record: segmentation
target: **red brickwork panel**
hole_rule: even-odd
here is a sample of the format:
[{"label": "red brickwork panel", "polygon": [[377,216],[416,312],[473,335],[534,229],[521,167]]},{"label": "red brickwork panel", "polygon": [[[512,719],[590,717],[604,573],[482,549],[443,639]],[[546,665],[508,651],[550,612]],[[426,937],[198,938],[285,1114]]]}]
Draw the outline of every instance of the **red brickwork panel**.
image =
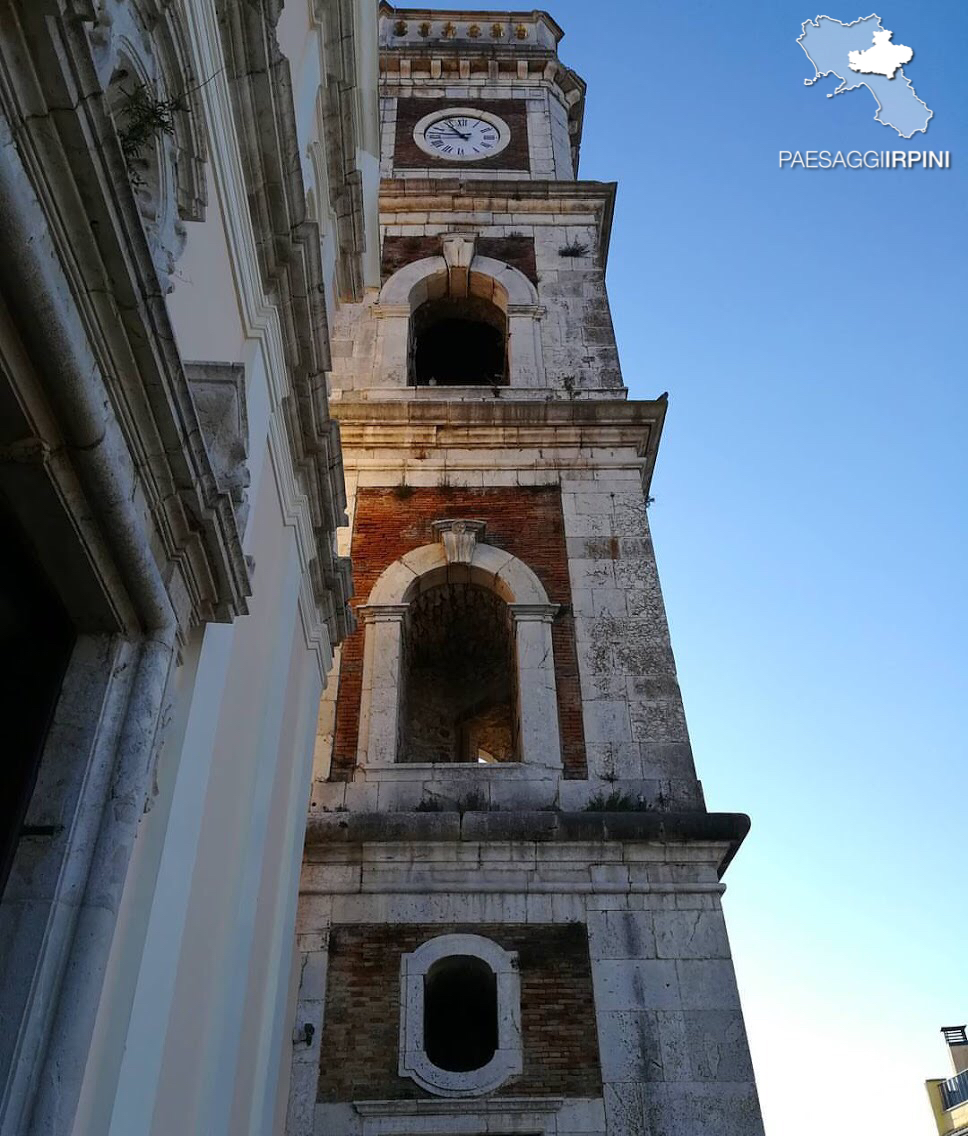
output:
[{"label": "red brickwork panel", "polygon": [[538,281],[533,237],[512,235],[504,237],[479,237],[476,244],[477,254],[504,262],[519,270],[537,286]]},{"label": "red brickwork panel", "polygon": [[[355,607],[365,603],[377,579],[389,564],[409,551],[434,541],[432,521],[453,517],[484,520],[487,525],[485,541],[517,556],[538,575],[552,602],[563,606],[552,629],[564,777],[587,778],[587,769],[575,633],[560,492],[558,486],[537,486],[528,488],[458,489],[435,488],[361,489],[357,497],[351,553],[354,567]],[[356,763],[363,660],[363,627],[358,628],[342,645],[331,780],[350,780]]]},{"label": "red brickwork panel", "polygon": [[439,236],[410,236],[388,235],[383,238],[382,253],[382,277],[384,282],[402,267],[415,261],[441,255],[441,242]]},{"label": "red brickwork panel", "polygon": [[[414,261],[442,254],[440,236],[412,236],[388,235],[383,238],[382,257],[382,276],[384,281],[401,268]],[[523,236],[479,237],[476,244],[477,253],[506,263],[519,270],[537,286],[537,272],[533,237]]]},{"label": "red brickwork panel", "polygon": [[329,1103],[369,1099],[415,1099],[430,1096],[410,1079],[398,1075],[400,1011],[400,957],[430,939],[446,934],[469,933],[490,938],[506,950],[518,952],[521,983],[521,1017],[524,1071],[499,1089],[502,1096],[558,1095],[568,1097],[596,1097],[602,1094],[595,1014],[587,936],[584,924],[556,925],[374,925],[338,926],[331,929],[318,1099]]},{"label": "red brickwork panel", "polygon": [[490,100],[478,100],[435,98],[398,98],[397,107],[394,164],[397,168],[423,169],[440,168],[454,170],[456,166],[465,164],[452,162],[428,154],[417,146],[413,134],[416,123],[426,115],[458,106],[477,109],[497,115],[507,123],[511,136],[508,146],[497,155],[466,164],[476,169],[530,170],[530,161],[526,102],[522,99]]}]

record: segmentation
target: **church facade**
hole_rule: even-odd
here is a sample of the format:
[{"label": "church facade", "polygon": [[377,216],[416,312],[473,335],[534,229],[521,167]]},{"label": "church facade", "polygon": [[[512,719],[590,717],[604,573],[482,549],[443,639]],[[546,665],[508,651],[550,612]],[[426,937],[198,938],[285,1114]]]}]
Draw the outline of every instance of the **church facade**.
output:
[{"label": "church facade", "polygon": [[759,1136],[762,1125],[721,905],[722,876],[749,828],[745,816],[708,812],[693,763],[646,514],[667,399],[627,398],[604,286],[616,186],[577,177],[586,84],[557,57],[562,31],[547,12],[409,10],[358,0],[0,0],[0,632],[13,675],[2,687],[8,785],[0,802],[0,1136],[265,1136],[579,1136]]},{"label": "church facade", "polygon": [[338,431],[328,411],[329,326],[339,305],[379,285],[376,200],[379,175],[376,12],[369,0],[57,0],[0,3],[0,294],[0,634],[6,647],[0,893],[0,1131],[5,1136],[117,1136],[281,1132],[288,1098],[294,982],[293,930],[316,720],[333,650],[351,625],[349,565],[333,547],[346,510]]}]

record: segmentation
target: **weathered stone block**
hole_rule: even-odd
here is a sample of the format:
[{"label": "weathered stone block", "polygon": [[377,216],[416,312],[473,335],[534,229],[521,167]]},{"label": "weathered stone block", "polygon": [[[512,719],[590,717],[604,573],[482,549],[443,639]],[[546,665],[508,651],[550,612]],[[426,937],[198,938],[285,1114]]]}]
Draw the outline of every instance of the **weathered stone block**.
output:
[{"label": "weathered stone block", "polygon": [[609,911],[589,918],[588,924],[590,945],[593,959],[648,959],[656,957],[656,946],[652,912]]},{"label": "weathered stone block", "polygon": [[599,1013],[599,1035],[603,1082],[607,1084],[626,1082],[648,1082],[664,1080],[655,1012],[642,1010]]},{"label": "weathered stone block", "polygon": [[681,960],[676,963],[682,1006],[686,1010],[739,1010],[740,1004],[732,963],[725,960]]},{"label": "weathered stone block", "polygon": [[763,1127],[754,1085],[747,1083],[733,1084],[678,1083],[651,1086],[647,1096],[647,1119],[650,1136],[682,1136],[686,1133],[722,1136],[762,1136]]},{"label": "weathered stone block", "polygon": [[596,1004],[599,1012],[642,1009],[680,1009],[679,979],[674,962],[661,960],[599,960],[594,965]]},{"label": "weathered stone block", "polygon": [[721,913],[699,911],[689,912],[678,911],[657,913],[654,918],[655,943],[657,956],[661,958],[688,959],[728,959],[730,955],[724,920]]}]

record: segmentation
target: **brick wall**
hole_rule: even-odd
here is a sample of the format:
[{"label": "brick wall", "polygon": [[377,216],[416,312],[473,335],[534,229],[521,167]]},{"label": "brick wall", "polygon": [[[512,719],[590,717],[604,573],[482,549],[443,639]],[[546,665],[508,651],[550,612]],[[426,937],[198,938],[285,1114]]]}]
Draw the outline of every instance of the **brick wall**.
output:
[{"label": "brick wall", "polygon": [[[477,254],[504,262],[519,270],[538,286],[534,238],[527,236],[504,236],[500,237],[478,237],[476,244]],[[389,235],[384,237],[382,249],[382,275],[384,281],[405,265],[417,260],[441,255],[441,240],[439,236],[411,236]]]},{"label": "brick wall", "polygon": [[411,1099],[429,1096],[411,1080],[398,1075],[400,1004],[400,956],[432,938],[450,933],[472,933],[492,939],[507,951],[518,951],[521,982],[521,1017],[524,1072],[501,1087],[501,1096],[558,1095],[569,1097],[597,1097],[602,1093],[593,992],[586,928],[580,924],[548,925],[461,925],[338,925],[331,930],[318,1100],[330,1102],[369,1099]]},{"label": "brick wall", "polygon": [[476,169],[529,170],[530,160],[526,101],[522,99],[493,99],[484,101],[448,98],[398,98],[396,109],[396,131],[394,143],[394,166],[402,169],[413,168],[422,169],[435,168],[454,169],[455,163],[429,155],[418,147],[413,138],[413,131],[417,122],[426,115],[451,108],[456,105],[477,109],[497,115],[507,123],[511,134],[509,145],[497,155],[470,163]]},{"label": "brick wall", "polygon": [[[563,606],[552,629],[564,777],[586,778],[587,769],[574,622],[560,490],[556,485],[483,489],[409,488],[404,495],[395,489],[361,489],[357,497],[351,551],[354,567],[355,607],[365,603],[378,577],[390,563],[409,551],[434,541],[431,522],[450,517],[480,518],[487,523],[486,542],[509,551],[529,566],[539,577],[552,602]],[[350,780],[356,762],[363,659],[363,631],[361,627],[342,644],[331,780]]]}]

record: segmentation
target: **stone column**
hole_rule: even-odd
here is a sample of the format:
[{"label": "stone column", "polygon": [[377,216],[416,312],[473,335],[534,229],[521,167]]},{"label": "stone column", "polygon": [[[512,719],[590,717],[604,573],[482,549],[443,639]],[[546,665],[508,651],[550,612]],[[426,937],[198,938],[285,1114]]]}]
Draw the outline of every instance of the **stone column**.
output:
[{"label": "stone column", "polygon": [[524,763],[558,769],[562,767],[561,747],[551,627],[558,604],[528,604],[510,603],[509,608],[514,624],[517,663],[520,760]]},{"label": "stone column", "polygon": [[371,310],[373,315],[380,320],[377,339],[376,382],[377,387],[406,387],[408,383],[409,348],[409,324],[411,313],[409,305],[377,304]]},{"label": "stone column", "polygon": [[510,379],[511,387],[544,387],[544,372],[540,342],[540,329],[539,320],[545,309],[536,306],[516,304],[508,307],[508,344]]},{"label": "stone column", "polygon": [[357,613],[364,625],[364,651],[358,739],[357,762],[362,767],[386,766],[396,763],[399,731],[402,627],[408,605],[372,605],[359,608]]}]

